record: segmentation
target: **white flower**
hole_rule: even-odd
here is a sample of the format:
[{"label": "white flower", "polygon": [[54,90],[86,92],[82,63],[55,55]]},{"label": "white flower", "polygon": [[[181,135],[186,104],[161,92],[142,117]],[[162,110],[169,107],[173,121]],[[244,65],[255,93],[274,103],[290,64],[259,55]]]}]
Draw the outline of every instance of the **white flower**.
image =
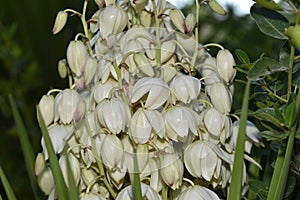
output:
[{"label": "white flower", "polygon": [[210,92],[209,94],[211,102],[217,111],[221,113],[222,114],[227,114],[230,112],[231,108],[232,101],[232,97],[228,89],[224,84],[220,82],[215,82],[217,83],[213,83],[210,88]]},{"label": "white flower", "polygon": [[165,117],[166,130],[167,136],[173,140],[178,141],[178,139],[182,140],[182,139],[187,137],[190,131],[192,134],[197,135],[197,130],[199,122],[199,120],[197,114],[192,110],[186,107],[178,106],[175,107],[173,107],[168,110],[164,117]]},{"label": "white flower", "polygon": [[119,138],[115,135],[106,135],[103,140],[102,142],[100,151],[101,159],[104,165],[110,169],[121,169],[124,157],[124,153],[123,146]]},{"label": "white flower", "polygon": [[[55,153],[57,154],[61,153],[67,140],[68,140],[73,133],[74,129],[74,127],[69,125],[58,124],[54,124],[49,127],[48,126],[48,131],[50,139],[52,143],[54,150]],[[43,150],[45,156],[45,160],[48,160],[48,153],[44,140],[44,138],[42,138],[41,142]]]},{"label": "white flower", "polygon": [[[77,158],[71,153],[67,155],[69,156],[68,157],[70,165],[71,171],[73,175],[74,181],[76,185],[78,184],[81,177],[80,168],[80,164]],[[67,185],[68,187],[69,185],[69,181],[68,174],[69,176],[67,165],[67,159],[65,155],[62,155],[59,160],[59,164],[62,172],[62,174]]]},{"label": "white flower", "polygon": [[140,53],[137,53],[133,55],[133,58],[138,69],[145,74],[150,77],[153,77],[155,74],[153,68],[150,63],[148,59],[144,54]]},{"label": "white flower", "polygon": [[35,167],[34,172],[36,176],[40,176],[39,175],[44,169],[46,164],[44,156],[42,153],[38,153],[37,157],[36,155],[35,163]]},{"label": "white flower", "polygon": [[[177,74],[173,79],[170,85],[170,88],[172,93],[178,100],[183,102],[184,103],[190,103],[191,101],[192,100],[197,98],[200,92],[201,86],[200,80],[191,76],[180,74],[182,73],[177,73]],[[174,98],[173,103],[175,103],[175,99]]]},{"label": "white flower", "polygon": [[80,77],[81,76],[83,71],[84,71],[86,59],[88,58],[88,53],[86,48],[82,41],[78,40],[74,41],[71,41],[67,49],[67,58],[68,64],[72,72],[78,77]]},{"label": "white flower", "polygon": [[138,164],[138,171],[135,171],[134,168],[134,154],[133,149],[132,142],[128,136],[126,135],[123,139],[122,137],[122,142],[124,149],[124,154],[125,158],[124,161],[126,165],[128,172],[132,174],[137,172],[140,173],[143,171],[147,164],[148,163],[149,155],[148,150],[149,152],[148,146],[145,144],[140,144],[136,145],[136,152],[135,154],[137,158]]},{"label": "white flower", "polygon": [[185,20],[184,17],[181,11],[177,9],[172,9],[171,11],[170,9],[169,15],[171,19],[171,20],[177,29],[181,32],[187,34],[185,33],[190,33],[193,29],[195,25],[195,18],[194,16],[190,14]]},{"label": "white flower", "polygon": [[236,70],[232,67],[235,66],[235,62],[233,57],[231,53],[226,49],[219,51],[216,58],[216,64],[218,72],[224,81],[228,84],[232,81],[236,73]]},{"label": "white flower", "polygon": [[161,166],[160,173],[162,178],[167,185],[174,190],[178,189],[182,183],[182,180],[184,171],[184,167],[182,162],[180,158],[177,154],[166,154],[165,156],[164,154],[161,160]]},{"label": "white flower", "polygon": [[224,123],[225,119],[223,118],[226,116],[221,115],[216,109],[212,107],[213,108],[208,109],[205,114],[204,117],[204,123],[206,128],[210,134],[214,137],[219,138],[223,128],[224,128]]},{"label": "white flower", "polygon": [[38,179],[37,181],[40,188],[45,194],[45,195],[49,195],[53,190],[55,185],[54,186],[54,181],[52,172],[50,168],[51,167],[46,167],[38,177]]},{"label": "white flower", "polygon": [[185,151],[184,154],[184,163],[187,169],[192,176],[202,178],[202,176],[205,180],[210,181],[211,181],[215,172],[219,158],[229,163],[231,163],[231,159],[221,148],[214,144],[207,141],[196,141],[188,146]]},{"label": "white flower", "polygon": [[84,74],[84,80],[86,85],[88,85],[92,80],[96,72],[98,67],[98,63],[97,59],[92,57],[88,57],[87,61],[86,59]]},{"label": "white flower", "polygon": [[128,18],[127,14],[124,10],[119,7],[115,5],[108,5],[110,6],[106,6],[102,12],[100,13],[99,20],[99,28],[102,38],[107,39],[107,37],[111,34],[117,34],[123,31],[123,30],[127,24]]},{"label": "white flower", "polygon": [[51,95],[43,95],[39,103],[39,108],[41,112],[41,114],[44,120],[46,126],[50,125],[53,122],[54,118],[54,97]]},{"label": "white flower", "polygon": [[57,114],[62,122],[65,124],[68,124],[72,122],[72,120],[76,120],[74,121],[77,122],[82,119],[85,113],[85,106],[83,101],[81,97],[77,92],[76,90],[66,89],[65,89],[56,96],[55,101],[55,107]]},{"label": "white flower", "polygon": [[109,78],[105,83],[102,83],[100,80],[94,88],[94,98],[97,104],[98,103],[99,103],[106,98],[107,98],[111,97],[109,96],[112,90],[118,86],[118,82],[113,79]]},{"label": "white flower", "polygon": [[198,185],[196,185],[185,189],[178,197],[176,200],[192,200],[190,199],[197,200],[219,200],[219,199],[218,195],[209,189],[205,187]]},{"label": "white flower", "polygon": [[113,99],[105,100],[98,105],[95,112],[101,125],[108,128],[112,133],[117,134],[121,132],[121,131],[125,131],[126,126],[127,127],[130,120],[130,111],[128,105],[124,103],[121,99],[117,98],[111,98]]},{"label": "white flower", "polygon": [[158,134],[161,139],[165,136],[165,126],[163,117],[160,112],[156,110],[152,110],[141,108],[139,108],[134,114],[131,119],[130,124],[129,130],[129,134],[133,139],[136,143],[144,144],[148,141],[151,135],[152,131],[153,131]]},{"label": "white flower", "polygon": [[148,93],[147,100],[146,98],[145,108],[152,109],[156,109],[164,104],[167,100],[169,98],[170,92],[169,88],[166,82],[165,82],[161,79],[157,78],[146,77],[142,78],[136,82],[133,88],[131,99],[131,103],[134,103],[141,99],[144,95]]},{"label": "white flower", "polygon": [[[161,200],[161,198],[160,196],[154,189],[147,185],[141,182],[141,187],[142,197],[144,197],[149,200]],[[132,200],[132,185],[130,185],[124,188],[124,189],[120,191],[116,198],[116,200]]]}]

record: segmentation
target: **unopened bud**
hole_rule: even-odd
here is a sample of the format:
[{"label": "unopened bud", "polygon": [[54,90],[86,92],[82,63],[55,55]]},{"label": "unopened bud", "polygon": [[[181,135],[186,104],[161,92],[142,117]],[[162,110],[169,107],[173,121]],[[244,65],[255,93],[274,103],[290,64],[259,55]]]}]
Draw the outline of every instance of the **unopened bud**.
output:
[{"label": "unopened bud", "polygon": [[219,74],[222,78],[227,84],[231,82],[234,77],[236,73],[236,70],[232,67],[235,66],[235,61],[231,53],[226,49],[222,50],[220,50],[217,55],[216,60],[217,70]]},{"label": "unopened bud", "polygon": [[[39,103],[39,107],[46,126],[50,125],[53,122],[54,118],[54,97],[51,95],[43,95]],[[39,121],[39,118],[38,119]]]},{"label": "unopened bud", "polygon": [[67,12],[63,11],[59,11],[56,17],[54,26],[52,30],[52,33],[55,34],[59,33],[63,28],[65,25],[67,21],[68,16]]},{"label": "unopened bud", "polygon": [[135,54],[133,58],[136,64],[138,69],[148,76],[153,77],[155,75],[154,72],[154,71],[148,59],[145,55],[141,53],[136,53],[138,54]]},{"label": "unopened bud", "polygon": [[60,61],[59,59],[58,66],[58,71],[59,75],[62,79],[66,78],[68,70],[66,62],[66,59],[61,59]]},{"label": "unopened bud", "polygon": [[35,161],[35,168],[34,172],[36,176],[39,176],[42,171],[44,170],[45,166],[45,162],[44,155],[42,153],[38,153],[38,154]]},{"label": "unopened bud", "polygon": [[140,20],[141,24],[145,27],[150,27],[151,23],[151,13],[150,13],[145,10],[143,10],[142,12],[141,10],[140,16]]},{"label": "unopened bud", "polygon": [[213,11],[221,15],[226,15],[226,12],[222,6],[215,0],[210,0],[209,2],[209,6],[211,7]]},{"label": "unopened bud", "polygon": [[172,9],[172,11],[171,9],[169,15],[171,19],[171,20],[175,26],[180,32],[185,33],[185,23],[183,15],[180,10],[176,9]]},{"label": "unopened bud", "polygon": [[49,195],[53,189],[54,187],[54,181],[51,169],[48,167],[44,169],[42,173],[38,176],[38,184],[40,188],[45,194],[45,195]]}]

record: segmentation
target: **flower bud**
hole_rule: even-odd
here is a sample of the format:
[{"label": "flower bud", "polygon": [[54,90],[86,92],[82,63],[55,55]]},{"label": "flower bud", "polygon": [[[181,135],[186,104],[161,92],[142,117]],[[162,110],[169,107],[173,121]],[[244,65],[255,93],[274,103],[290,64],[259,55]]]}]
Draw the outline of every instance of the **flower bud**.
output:
[{"label": "flower bud", "polygon": [[84,70],[86,60],[88,57],[88,53],[86,48],[82,41],[78,40],[74,41],[71,41],[67,49],[67,60],[70,68],[73,73],[79,78]]},{"label": "flower bud", "polygon": [[212,136],[217,138],[218,140],[219,138],[221,133],[223,128],[224,128],[224,123],[225,119],[224,118],[216,109],[212,107],[213,108],[208,109],[206,113],[205,112],[204,121],[205,126],[208,131]]},{"label": "flower bud", "polygon": [[233,57],[231,53],[226,49],[224,50],[220,50],[217,55],[216,59],[216,63],[218,72],[224,81],[228,84],[232,81],[236,73],[236,70],[232,67],[235,66],[235,62]]},{"label": "flower bud", "polygon": [[68,70],[66,62],[67,62],[66,59],[61,59],[60,61],[59,59],[58,65],[58,69],[59,75],[62,79],[66,78],[67,74],[68,74]]},{"label": "flower bud", "polygon": [[168,40],[164,42],[163,42],[161,46],[161,62],[164,63],[166,62],[171,58],[175,51],[176,47],[176,45],[174,41],[172,40]]},{"label": "flower bud", "polygon": [[151,13],[147,12],[146,10],[142,10],[140,14],[140,20],[142,25],[146,28],[151,26]]},{"label": "flower bud", "polygon": [[49,195],[54,188],[54,181],[51,169],[48,167],[46,167],[43,171],[38,177],[38,184],[40,188],[45,194],[45,195]]},{"label": "flower bud", "polygon": [[185,33],[186,33],[186,28],[184,17],[181,11],[177,9],[172,9],[171,11],[170,9],[169,15],[171,19],[171,20],[175,26],[180,32]]},{"label": "flower bud", "polygon": [[230,112],[231,108],[232,100],[232,98],[228,90],[224,84],[220,82],[215,82],[217,83],[212,84],[210,89],[210,93],[209,96],[210,96],[211,102],[216,109],[216,110],[222,114],[226,114]]},{"label": "flower bud", "polygon": [[38,153],[38,154],[35,161],[35,171],[34,169],[35,176],[39,176],[42,171],[44,170],[45,166],[45,159],[43,154],[42,153]]},{"label": "flower bud", "polygon": [[182,162],[178,155],[174,154],[168,154],[164,155],[161,161],[161,168],[160,170],[161,176],[165,183],[174,190],[178,189],[182,183],[182,180],[184,171],[184,167]]},{"label": "flower bud", "polygon": [[117,168],[117,169],[121,169],[122,168],[121,166],[123,162],[124,158],[124,153],[123,146],[119,138],[115,135],[106,135],[103,140],[102,144],[101,145],[100,153],[103,164],[111,170]]},{"label": "flower bud", "polygon": [[68,18],[68,16],[67,12],[63,11],[59,11],[56,17],[54,26],[52,30],[52,34],[56,34],[60,32],[62,30],[66,23]]},{"label": "flower bud", "polygon": [[[299,49],[300,49],[300,41],[299,37],[300,33],[300,25],[294,25],[296,26],[291,26],[285,31],[285,35],[289,37],[292,43]],[[298,11],[298,15],[299,17],[299,13]]]},{"label": "flower bud", "polygon": [[46,126],[50,125],[53,122],[54,118],[54,97],[51,95],[43,95],[39,103],[39,108],[41,112],[41,114],[44,120]]},{"label": "flower bud", "polygon": [[186,18],[185,22],[187,30],[188,33],[192,32],[195,26],[196,22],[194,14],[191,14],[190,12]]},{"label": "flower bud", "polygon": [[107,39],[110,34],[117,34],[123,31],[123,30],[127,24],[128,18],[127,14],[124,10],[119,7],[115,5],[112,5],[105,7],[103,11],[100,13],[99,20],[99,28],[102,38]]},{"label": "flower bud", "polygon": [[209,3],[209,5],[213,11],[221,15],[226,15],[226,12],[222,6],[215,0],[210,0]]},{"label": "flower bud", "polygon": [[[152,200],[161,200],[161,198],[159,194],[152,188],[148,185],[145,185],[147,184],[141,182],[141,191],[143,199]],[[133,199],[132,190],[132,185],[130,185],[126,187],[119,192],[116,198],[116,200],[126,200]]]},{"label": "flower bud", "polygon": [[150,63],[148,59],[144,54],[140,53],[135,53],[137,54],[134,54],[133,58],[138,69],[148,76],[151,77],[155,76],[153,68]]},{"label": "flower bud", "polygon": [[167,100],[169,98],[170,92],[169,88],[166,82],[159,78],[145,77],[143,78],[142,78],[136,82],[133,88],[132,93],[131,103],[134,103],[141,99],[148,92],[148,96],[145,103],[145,108],[154,109],[156,109],[164,104]]}]

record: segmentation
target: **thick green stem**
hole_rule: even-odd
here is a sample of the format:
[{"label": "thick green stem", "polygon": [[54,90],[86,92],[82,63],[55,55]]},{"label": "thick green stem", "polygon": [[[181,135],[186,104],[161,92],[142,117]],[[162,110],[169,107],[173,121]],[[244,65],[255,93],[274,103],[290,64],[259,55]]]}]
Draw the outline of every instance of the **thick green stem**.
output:
[{"label": "thick green stem", "polygon": [[134,167],[134,177],[132,187],[133,192],[132,190],[132,192],[133,196],[132,196],[134,200],[143,200],[141,188],[141,183],[140,179],[138,163],[136,151],[136,149],[134,146],[133,151]]},{"label": "thick green stem", "polygon": [[93,55],[93,53],[90,43],[90,39],[88,30],[88,26],[85,18],[86,12],[88,1],[89,0],[85,0],[84,3],[83,8],[83,12],[81,16],[81,19],[84,30],[85,37],[87,38],[87,42],[88,50],[90,55]]},{"label": "thick green stem", "polygon": [[243,172],[244,158],[244,154],[245,138],[246,126],[248,107],[249,100],[250,86],[250,80],[248,80],[246,86],[243,99],[242,109],[240,121],[240,125],[237,140],[237,144],[235,153],[234,158],[232,177],[230,185],[228,197],[227,199],[230,200],[240,200],[242,184]]},{"label": "thick green stem", "polygon": [[291,94],[292,86],[292,79],[293,67],[295,56],[295,48],[292,44],[290,54],[289,66],[288,73],[288,81],[287,96],[287,100],[289,100]]},{"label": "thick green stem", "polygon": [[195,47],[193,57],[191,62],[190,69],[192,71],[194,71],[195,67],[195,63],[198,55],[198,48],[199,32],[198,28],[199,26],[199,19],[200,9],[200,5],[198,0],[195,1],[196,5],[196,18],[195,35]]}]

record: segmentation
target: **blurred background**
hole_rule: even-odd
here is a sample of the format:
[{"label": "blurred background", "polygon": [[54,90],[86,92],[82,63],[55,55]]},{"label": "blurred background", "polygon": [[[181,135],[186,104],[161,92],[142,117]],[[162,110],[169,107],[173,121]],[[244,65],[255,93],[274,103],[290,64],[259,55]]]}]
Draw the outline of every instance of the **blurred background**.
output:
[{"label": "blurred background", "polygon": [[[66,8],[72,8],[80,11],[84,0],[48,0],[43,2],[36,0],[19,1],[15,0],[0,0],[0,84],[0,163],[4,170],[11,184],[18,199],[33,199],[20,145],[17,135],[16,128],[12,115],[10,106],[8,100],[8,94],[12,94],[19,108],[35,152],[35,154],[41,151],[40,142],[41,134],[37,124],[35,107],[42,95],[52,88],[63,88],[67,87],[67,82],[59,78],[57,70],[57,64],[58,60],[65,57],[66,48],[70,40],[74,38],[76,33],[81,31],[81,27],[80,20],[76,17],[70,17],[66,26],[60,34],[53,36],[51,31],[57,12]],[[258,29],[255,23],[248,14],[250,7],[246,8],[246,11],[241,12],[241,8],[236,5],[231,6],[221,1],[228,13],[226,16],[215,15],[208,7],[201,9],[200,24],[200,43],[216,42],[221,44],[225,47],[233,52],[237,48],[245,50],[253,61],[263,54],[275,58],[279,56],[276,54],[282,45],[281,41],[269,38],[262,34]],[[182,9],[185,14],[195,11],[192,3],[185,3],[177,0],[177,3]],[[240,101],[242,93],[236,93],[233,110],[240,108]],[[87,15],[90,17],[96,9],[94,2],[90,1],[89,7]],[[0,182],[0,193],[5,200],[3,188]]]}]

